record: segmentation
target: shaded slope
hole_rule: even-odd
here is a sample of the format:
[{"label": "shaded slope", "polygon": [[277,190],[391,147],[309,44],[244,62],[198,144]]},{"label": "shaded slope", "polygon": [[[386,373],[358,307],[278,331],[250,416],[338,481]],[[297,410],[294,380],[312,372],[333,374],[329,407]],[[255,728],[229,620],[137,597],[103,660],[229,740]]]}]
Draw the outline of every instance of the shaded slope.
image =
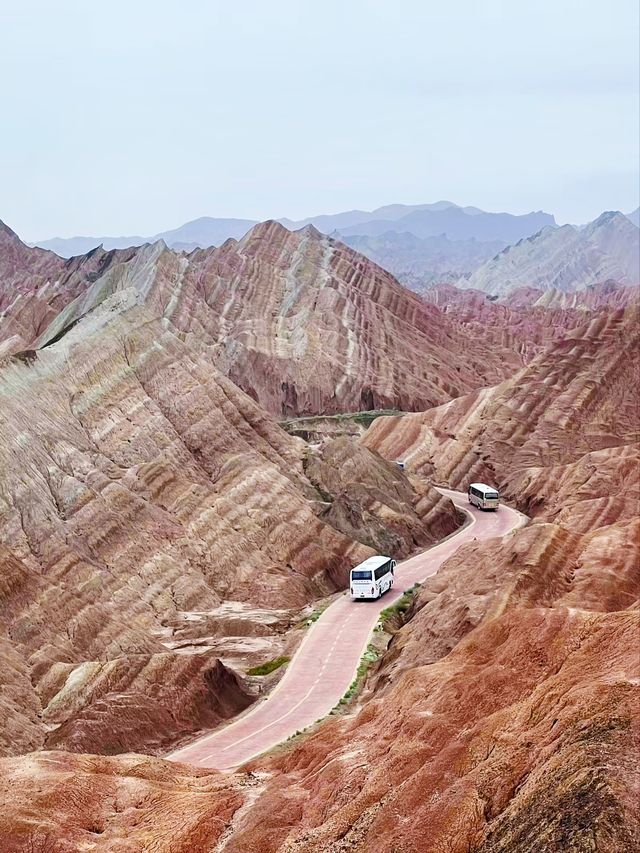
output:
[{"label": "shaded slope", "polygon": [[82,293],[114,263],[127,260],[133,256],[135,250],[108,253],[100,249],[66,261],[51,252],[26,246],[11,229],[0,222],[0,357],[31,349],[47,327],[69,303]]}]

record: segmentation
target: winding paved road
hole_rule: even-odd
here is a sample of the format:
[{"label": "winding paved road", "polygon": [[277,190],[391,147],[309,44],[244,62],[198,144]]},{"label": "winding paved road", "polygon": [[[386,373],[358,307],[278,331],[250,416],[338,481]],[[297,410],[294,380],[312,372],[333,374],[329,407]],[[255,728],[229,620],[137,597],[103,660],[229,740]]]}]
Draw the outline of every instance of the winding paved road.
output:
[{"label": "winding paved road", "polygon": [[462,545],[474,539],[487,539],[505,534],[523,524],[525,517],[503,504],[497,512],[485,513],[469,506],[466,494],[442,489],[442,493],[471,515],[471,523],[431,548],[397,565],[394,588],[376,601],[352,602],[347,594],[336,600],[309,629],[282,678],[271,693],[236,720],[166,757],[172,760],[228,771],[282,742],[296,732],[314,723],[336,706],[351,684],[381,610],[390,606],[411,586],[435,574],[446,559]]}]

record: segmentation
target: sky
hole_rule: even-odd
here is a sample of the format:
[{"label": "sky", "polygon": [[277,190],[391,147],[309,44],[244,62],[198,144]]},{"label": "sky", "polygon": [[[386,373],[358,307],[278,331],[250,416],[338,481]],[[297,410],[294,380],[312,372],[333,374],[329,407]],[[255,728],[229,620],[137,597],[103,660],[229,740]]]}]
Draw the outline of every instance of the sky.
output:
[{"label": "sky", "polygon": [[0,72],[2,105],[0,135],[0,218],[27,240],[76,235],[150,235],[203,215],[240,218],[300,217],[392,203],[425,203],[444,199],[489,210],[519,213],[542,209],[555,214],[558,222],[586,222],[607,208],[629,212],[639,205],[639,14],[636,0],[447,0],[235,0],[92,0],[20,0],[0,0]]}]

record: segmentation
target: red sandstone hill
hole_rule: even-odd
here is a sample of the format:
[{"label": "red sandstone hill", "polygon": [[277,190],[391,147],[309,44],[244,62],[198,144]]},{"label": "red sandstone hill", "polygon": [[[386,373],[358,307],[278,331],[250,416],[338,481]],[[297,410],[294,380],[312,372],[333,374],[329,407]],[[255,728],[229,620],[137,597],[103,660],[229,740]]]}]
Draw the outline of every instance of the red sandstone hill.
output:
[{"label": "red sandstone hill", "polygon": [[[286,752],[254,762],[250,772],[229,777],[133,755],[116,759],[50,753],[0,761],[4,788],[0,828],[11,852],[60,853],[99,839],[100,849],[117,851],[125,837],[133,851],[152,844],[163,853],[222,849],[235,853],[320,853],[343,850],[382,853],[398,851],[512,853],[633,850],[640,844],[637,786],[640,737],[637,714],[639,674],[637,652],[639,582],[628,553],[635,532],[621,530],[613,552],[607,527],[596,535],[573,536],[554,525],[534,525],[503,542],[467,546],[420,593],[411,620],[397,633],[358,712],[329,720]],[[620,571],[627,566],[623,591],[612,596]],[[574,576],[567,574],[567,559],[580,561]]]},{"label": "red sandstone hill", "polygon": [[625,308],[640,300],[640,287],[636,285],[623,286],[611,278],[586,287],[582,290],[569,293],[557,289],[542,290],[531,287],[524,287],[516,289],[503,298],[502,302],[510,307],[544,307],[552,309],[579,309],[586,314],[591,311],[596,311],[602,309]]},{"label": "red sandstone hill", "polygon": [[[441,535],[456,519],[428,487],[429,478],[462,485],[470,478],[490,479],[535,517],[534,523],[504,539],[468,545],[419,591],[407,620],[370,678],[360,707],[322,724],[313,734],[231,778],[139,756],[106,757],[44,753],[1,760],[0,832],[10,853],[70,853],[76,849],[186,851],[421,853],[553,853],[632,850],[640,845],[638,806],[638,527],[637,405],[638,319],[635,310],[605,312],[543,351],[513,377],[423,413],[376,420],[357,447],[340,438],[313,456],[215,368],[217,344],[203,344],[207,328],[172,321],[185,292],[163,247],[151,247],[102,280],[43,337],[44,349],[6,361],[0,372],[0,467],[9,474],[0,494],[2,678],[11,751],[51,745],[80,750],[159,749],[165,732],[170,740],[227,716],[250,700],[245,684],[207,652],[200,660],[167,652],[168,632],[202,618],[212,634],[220,599],[236,598],[243,606],[282,601],[293,607],[341,584],[348,561],[366,550],[365,536],[392,537],[405,548],[424,524]],[[407,458],[410,479],[393,467],[394,458]]]},{"label": "red sandstone hill", "polygon": [[[171,318],[178,327],[191,331],[202,323],[217,342],[220,363],[227,374],[272,413],[288,415],[394,408],[415,410],[423,399],[433,402],[461,394],[466,387],[486,384],[488,376],[506,376],[516,367],[512,354],[501,351],[481,358],[481,348],[458,327],[397,283],[389,273],[343,244],[324,236],[310,226],[293,233],[273,221],[255,227],[239,242],[229,240],[218,250],[199,250],[189,256],[181,298]],[[203,320],[193,295],[195,287],[207,304],[207,317]]]},{"label": "red sandstone hill", "polygon": [[1,761],[4,784],[0,826],[11,852],[62,853],[99,839],[101,850],[118,851],[125,837],[133,851],[152,843],[161,853],[208,850],[310,853],[333,851],[451,853],[532,853],[543,849],[552,853],[633,850],[640,844],[637,786],[640,744],[637,643],[639,618],[637,463],[631,442],[639,424],[634,385],[637,351],[636,316],[621,312],[598,319],[538,357],[512,380],[480,394],[473,406],[467,397],[428,413],[375,422],[364,440],[393,456],[410,451],[415,468],[462,482],[469,476],[494,476],[537,517],[535,523],[500,540],[468,545],[420,589],[406,621],[370,678],[360,707],[344,717],[333,718],[280,754],[255,761],[250,771],[227,777],[139,757],[105,758],[52,753]]},{"label": "red sandstone hill", "polygon": [[545,291],[530,287],[519,288],[500,300],[478,290],[462,289],[450,284],[439,284],[422,293],[424,300],[438,307],[450,318],[463,327],[476,340],[496,349],[507,348],[520,355],[525,364],[556,340],[561,340],[596,314],[628,307],[640,301],[640,288],[636,286],[622,286],[613,281],[607,281],[573,293],[551,290]]},{"label": "red sandstone hill", "polygon": [[426,413],[375,422],[362,441],[395,459],[404,457],[412,469],[460,485],[474,478],[491,478],[536,518],[535,523],[500,540],[469,545],[457,553],[419,592],[406,623],[374,672],[357,713],[325,724],[289,752],[253,763],[253,769],[272,773],[251,809],[239,820],[227,849],[316,853],[327,850],[513,853],[634,850],[640,843],[640,813],[637,794],[640,749],[638,633],[640,629],[639,506],[637,438],[640,420],[636,390],[639,351],[637,313],[621,311],[599,318],[548,349],[510,381]]},{"label": "red sandstone hill", "polygon": [[[551,493],[560,493],[571,503],[587,501],[594,512],[602,512],[600,524],[633,514],[637,487],[632,485],[635,471],[633,448],[640,434],[637,387],[639,373],[640,327],[638,310],[637,306],[599,315],[547,349],[510,380],[423,413],[375,421],[363,441],[389,458],[405,458],[408,468],[455,486],[462,486],[473,479],[494,482],[525,511],[537,516],[545,513]],[[601,469],[594,465],[596,453]]]},{"label": "red sandstone hill", "polygon": [[[20,246],[24,294],[0,325],[0,337],[7,352],[43,347],[116,292],[145,305],[155,318],[189,338],[190,344],[211,349],[218,368],[272,414],[289,416],[389,408],[420,410],[508,376],[521,364],[521,359],[509,349],[497,345],[489,352],[460,326],[401,286],[390,274],[345,245],[320,234],[311,226],[293,233],[274,221],[257,225],[239,241],[230,239],[220,248],[201,249],[186,255],[173,252],[162,243],[106,253],[101,249],[66,262],[40,249],[29,250],[13,236],[9,241]],[[31,251],[42,264],[46,255],[48,276],[33,277]]]},{"label": "red sandstone hill", "polygon": [[[181,258],[159,246],[106,258],[106,268],[57,317],[36,348],[4,359],[0,366],[0,662],[5,720],[0,746],[5,754],[51,745],[86,751],[158,750],[189,732],[215,724],[253,700],[241,681],[219,664],[219,636],[231,633],[237,646],[260,633],[268,653],[272,621],[281,630],[302,606],[345,586],[348,569],[371,551],[387,547],[399,556],[456,528],[455,508],[424,483],[412,484],[398,468],[348,439],[330,443],[316,451],[280,429],[271,417],[218,370],[216,348],[158,318],[157,304],[166,296],[166,315],[179,305],[176,280],[171,297],[165,287]],[[219,612],[229,600],[236,603],[236,629]],[[200,655],[185,656],[185,638]],[[261,610],[280,613],[271,619],[254,613]]]},{"label": "red sandstone hill", "polygon": [[128,260],[136,250],[132,249],[106,253],[100,247],[85,255],[64,260],[52,252],[26,246],[11,229],[0,221],[0,356],[31,349],[38,338],[66,305],[89,287],[117,259]]}]

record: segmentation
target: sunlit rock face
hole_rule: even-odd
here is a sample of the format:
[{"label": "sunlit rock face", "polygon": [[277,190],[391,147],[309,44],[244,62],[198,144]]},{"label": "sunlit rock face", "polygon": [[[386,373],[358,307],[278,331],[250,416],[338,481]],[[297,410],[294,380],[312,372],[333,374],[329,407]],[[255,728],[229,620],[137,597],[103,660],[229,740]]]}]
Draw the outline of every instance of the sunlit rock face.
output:
[{"label": "sunlit rock face", "polygon": [[[508,374],[509,369],[496,352],[480,357],[480,349],[460,328],[398,284],[390,274],[346,246],[320,234],[311,225],[295,233],[272,221],[258,225],[239,241],[229,240],[219,249],[198,250],[181,261],[180,286],[174,289],[174,301],[166,305],[165,315],[174,326],[214,346],[219,368],[270,412],[283,416],[393,408],[413,410],[438,403]],[[467,359],[465,352],[479,356]]]},{"label": "sunlit rock face", "polygon": [[49,251],[26,246],[11,229],[0,221],[0,357],[22,352],[28,357],[28,352],[48,326],[67,305],[83,292],[113,264],[126,261],[134,255],[136,249],[128,249],[116,252],[106,252],[99,247],[85,255],[66,260]]},{"label": "sunlit rock face", "polygon": [[574,851],[634,849],[640,842],[640,823],[636,796],[640,668],[637,652],[639,617],[637,454],[633,442],[639,422],[632,376],[637,366],[637,316],[618,312],[580,329],[572,339],[555,344],[509,382],[424,414],[377,420],[361,441],[391,458],[405,458],[409,467],[460,486],[477,477],[495,482],[537,518],[534,523],[501,539],[470,544],[455,554],[419,591],[406,622],[371,675],[359,710],[343,719],[332,720],[286,754],[254,763],[274,775],[235,831],[228,848],[314,853],[327,850],[381,851]]},{"label": "sunlit rock face", "polygon": [[[637,847],[640,829],[635,795],[638,680],[635,640],[640,624],[637,611],[594,613],[532,602],[485,621],[460,640],[447,656],[429,663],[419,651],[420,640],[430,642],[431,633],[424,625],[415,627],[417,657],[353,717],[331,721],[288,754],[259,764],[274,775],[232,839],[229,850],[300,851],[350,850],[387,852],[399,850],[450,851],[589,850],[589,844],[610,852]],[[295,810],[291,805],[291,792],[295,792]]]},{"label": "sunlit rock face", "polygon": [[[277,267],[287,232],[265,242],[255,236],[222,247],[214,264],[208,253],[178,256],[159,243],[115,260],[61,308],[23,352],[4,359],[0,371],[0,670],[4,754],[54,747],[63,750],[4,758],[0,763],[0,837],[10,853],[68,853],[80,849],[136,849],[229,851],[495,853],[635,850],[640,844],[637,798],[638,694],[637,360],[639,327],[634,309],[605,311],[552,344],[511,377],[419,414],[377,419],[361,440],[344,435],[312,447],[282,431],[255,398],[279,414],[284,403],[273,374],[249,369],[253,361],[278,365],[272,339],[242,305],[265,297],[258,284],[277,274],[256,276],[253,289],[221,311],[215,269],[243,268],[237,280],[220,272],[218,287],[242,290],[252,268]],[[255,695],[212,651],[181,653],[175,642],[206,642],[219,631],[222,602],[246,608],[242,630],[249,634],[258,608],[291,610],[344,585],[350,565],[387,544],[403,554],[454,529],[458,514],[428,486],[429,479],[463,487],[471,479],[490,480],[535,520],[502,540],[469,544],[420,589],[406,622],[369,678],[360,706],[319,726],[310,736],[230,777],[136,755],[90,756],[80,752],[161,751],[245,708]],[[439,352],[455,340],[445,317],[437,326]],[[232,380],[243,364],[250,379],[246,395]],[[325,350],[316,347],[316,364],[332,367]],[[295,386],[305,363],[303,356],[289,379]],[[312,231],[293,237],[325,245]]]},{"label": "sunlit rock face", "polygon": [[391,458],[404,458],[409,468],[461,486],[471,479],[490,479],[534,516],[534,523],[501,539],[467,545],[419,590],[406,622],[373,672],[356,713],[329,722],[286,754],[254,763],[274,775],[232,837],[229,850],[306,851],[342,850],[369,851],[566,851],[634,849],[640,842],[640,816],[636,799],[640,669],[637,648],[640,601],[637,438],[638,414],[635,384],[638,348],[636,313],[608,313],[547,350],[508,382],[426,413],[376,420],[361,441]]},{"label": "sunlit rock face", "polygon": [[0,761],[0,835],[5,853],[75,853],[81,849],[115,852],[151,849],[184,853],[215,849],[251,787],[240,788],[233,780],[211,772],[139,755],[116,757],[79,755],[55,751]]}]

